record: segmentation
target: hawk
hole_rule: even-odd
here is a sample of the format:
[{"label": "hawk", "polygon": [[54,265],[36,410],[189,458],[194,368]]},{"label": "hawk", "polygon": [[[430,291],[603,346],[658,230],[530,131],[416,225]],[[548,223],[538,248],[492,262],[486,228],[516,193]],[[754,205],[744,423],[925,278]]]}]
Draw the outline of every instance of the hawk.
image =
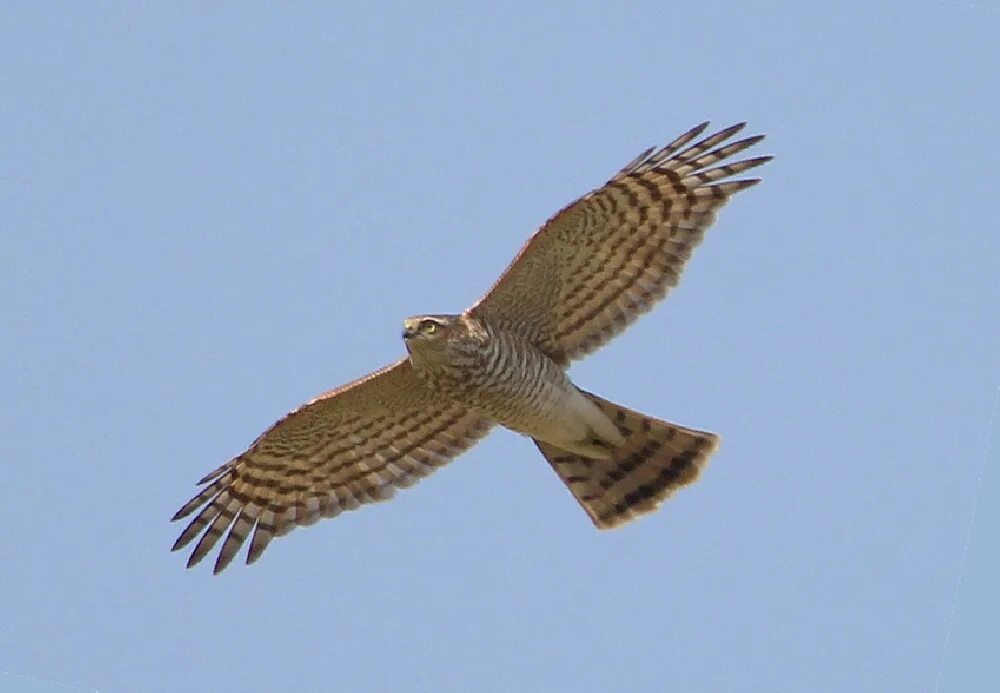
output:
[{"label": "hawk", "polygon": [[382,369],[322,395],[285,416],[256,439],[250,448],[197,482],[205,486],[172,517],[175,521],[198,511],[172,547],[176,551],[200,536],[187,563],[189,568],[202,560],[225,535],[213,572],[225,569],[249,537],[248,564],[257,560],[275,536],[371,502],[386,500],[466,451],[497,424],[530,437],[598,529],[613,528],[656,509],[675,490],[696,480],[720,440],[712,433],[686,428],[626,408],[577,387],[565,373],[571,361],[593,352],[623,330],[675,286],[688,259],[721,208],[733,194],[759,183],[759,179],[730,179],[771,160],[770,155],[731,161],[732,157],[764,139],[761,135],[730,141],[746,125],[742,122],[698,140],[709,124],[704,122],[663,147],[646,150],[599,188],[568,205],[544,224],[529,240],[488,293],[461,315],[422,315],[404,320],[402,334],[408,355]]}]

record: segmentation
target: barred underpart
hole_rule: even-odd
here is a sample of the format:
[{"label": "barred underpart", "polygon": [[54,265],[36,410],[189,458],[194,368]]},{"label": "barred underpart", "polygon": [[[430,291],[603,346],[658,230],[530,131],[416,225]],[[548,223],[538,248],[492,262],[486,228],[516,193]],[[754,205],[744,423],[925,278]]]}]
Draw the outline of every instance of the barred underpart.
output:
[{"label": "barred underpart", "polygon": [[[559,407],[561,394],[573,386],[562,367],[539,350],[521,335],[503,330],[496,330],[487,324],[479,322],[488,339],[482,344],[480,358],[468,368],[468,377],[453,395],[456,400],[485,416],[495,420],[514,430],[521,430],[543,426],[548,422],[555,422],[561,415]],[[467,321],[475,319],[463,316],[462,320]]]}]

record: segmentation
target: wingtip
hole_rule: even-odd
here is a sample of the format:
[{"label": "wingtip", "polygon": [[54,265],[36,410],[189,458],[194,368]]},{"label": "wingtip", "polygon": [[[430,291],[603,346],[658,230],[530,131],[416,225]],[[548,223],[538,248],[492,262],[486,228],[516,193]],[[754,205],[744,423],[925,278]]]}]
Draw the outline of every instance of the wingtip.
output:
[{"label": "wingtip", "polygon": [[705,120],[700,123],[689,130],[687,134],[693,137],[697,136],[704,132],[710,125],[711,121]]},{"label": "wingtip", "polygon": [[709,139],[713,139],[717,142],[729,139],[741,131],[746,127],[747,123],[748,122],[744,121],[729,126],[712,135]]},{"label": "wingtip", "polygon": [[251,541],[247,554],[245,562],[248,566],[256,562],[261,557],[267,544],[263,544],[257,541],[256,536]]},{"label": "wingtip", "polygon": [[752,178],[748,179],[743,179],[730,182],[734,187],[731,192],[739,192],[757,185],[762,182],[762,178]]},{"label": "wingtip", "polygon": [[764,155],[744,160],[746,165],[744,169],[755,168],[766,164],[774,159],[774,155]]},{"label": "wingtip", "polygon": [[222,556],[220,555],[216,561],[213,567],[213,577],[218,575],[229,565],[229,561],[222,562]]},{"label": "wingtip", "polygon": [[187,517],[204,503],[201,493],[187,502],[175,512],[170,521],[173,522]]}]

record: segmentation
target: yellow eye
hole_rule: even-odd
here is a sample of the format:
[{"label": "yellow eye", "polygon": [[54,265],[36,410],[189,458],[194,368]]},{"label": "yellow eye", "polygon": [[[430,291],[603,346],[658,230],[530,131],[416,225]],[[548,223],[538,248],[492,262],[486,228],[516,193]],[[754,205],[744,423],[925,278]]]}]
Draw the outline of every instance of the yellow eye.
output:
[{"label": "yellow eye", "polygon": [[433,321],[428,320],[423,323],[422,327],[423,331],[427,334],[434,334],[438,329],[438,324]]}]

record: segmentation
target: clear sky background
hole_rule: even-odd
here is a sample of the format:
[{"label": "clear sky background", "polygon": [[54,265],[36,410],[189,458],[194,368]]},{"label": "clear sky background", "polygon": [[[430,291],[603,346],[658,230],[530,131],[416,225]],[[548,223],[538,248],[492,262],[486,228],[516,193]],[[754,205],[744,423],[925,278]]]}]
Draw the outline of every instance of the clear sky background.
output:
[{"label": "clear sky background", "polygon": [[[1000,419],[986,450],[1000,375],[1000,153],[1000,8],[994,2],[599,3],[325,3],[321,5],[4,2],[0,11],[0,634],[0,690],[7,691],[678,691],[984,691],[997,682]],[[671,298],[607,348],[572,369],[580,385],[645,412],[721,433],[724,443],[702,480],[654,515],[616,532],[598,534],[527,439],[502,431],[395,501],[342,516],[274,542],[260,563],[212,577],[209,565],[189,571],[169,548],[181,528],[167,521],[201,476],[241,450],[287,409],[400,356],[399,321],[413,313],[461,311],[492,283],[533,229],[564,204],[602,182],[639,151],[706,119],[721,127],[742,120],[769,137],[757,150],[778,157],[760,172],[766,181],[727,206]]]}]

